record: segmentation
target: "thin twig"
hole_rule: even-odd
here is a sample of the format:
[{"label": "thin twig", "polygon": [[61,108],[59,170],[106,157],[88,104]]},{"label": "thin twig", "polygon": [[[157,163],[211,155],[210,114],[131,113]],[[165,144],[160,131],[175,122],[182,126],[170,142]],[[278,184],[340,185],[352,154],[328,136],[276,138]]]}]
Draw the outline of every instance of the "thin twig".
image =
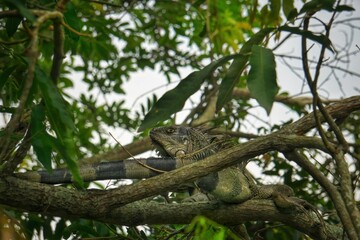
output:
[{"label": "thin twig", "polygon": [[[328,63],[323,63],[323,66],[325,66],[331,69],[338,70],[345,73],[349,74],[353,76],[360,77],[360,74],[356,72],[350,71],[346,69],[335,65],[331,65]],[[281,54],[275,54],[275,56],[282,58],[294,59],[297,60],[302,61],[302,57],[296,56],[287,55]],[[359,51],[352,51],[354,52],[350,52],[349,55],[354,55],[358,54]],[[316,63],[316,61],[309,59],[308,58],[308,62],[312,63]]]},{"label": "thin twig", "polygon": [[[317,93],[317,82],[319,78],[321,66],[324,58],[326,47],[323,45],[321,49],[318,62],[315,71],[315,76],[313,80],[309,70],[307,53],[308,55],[307,40],[304,35],[302,38],[302,46],[303,68],[306,80],[313,96],[313,107],[315,120],[317,124],[317,128],[325,146],[327,147],[335,160],[339,169],[340,177],[340,184],[342,191],[342,198],[352,221],[351,225],[342,215],[341,220],[350,239],[357,239],[353,236],[356,232],[357,237],[360,238],[360,215],[358,210],[354,204],[354,199],[351,186],[351,179],[347,163],[345,162],[343,153],[340,149],[336,149],[330,142],[327,137],[323,128],[322,129],[320,118],[316,110],[317,106],[335,134],[338,140],[342,145],[343,149],[347,150],[348,146],[340,130],[324,107]],[[307,31],[312,14],[305,15],[304,24],[304,30]],[[326,35],[328,38],[332,22],[334,21],[335,11],[332,17],[326,27]],[[334,204],[339,212],[338,206],[343,204],[342,201],[334,201]]]},{"label": "thin twig", "polygon": [[143,163],[134,158],[134,156],[129,152],[128,151],[109,131],[109,134],[121,147],[127,154],[129,154],[133,160],[137,161],[137,163],[148,169],[152,170],[159,173],[164,173],[168,171],[164,171],[159,169],[154,168]]},{"label": "thin twig", "polygon": [[329,195],[333,202],[334,202],[335,208],[341,220],[344,227],[347,231],[348,235],[350,239],[357,239],[356,235],[353,229],[348,229],[352,224],[350,215],[347,210],[344,202],[339,191],[337,189],[326,177],[322,172],[318,169],[306,158],[294,150],[290,152],[283,152],[286,158],[293,161],[297,164],[312,176],[326,191]]},{"label": "thin twig", "polygon": [[90,37],[91,39],[92,35],[90,34],[88,34],[80,32],[74,29],[70,26],[67,24],[62,20],[61,24],[70,31],[75,34],[79,36],[88,37]]}]

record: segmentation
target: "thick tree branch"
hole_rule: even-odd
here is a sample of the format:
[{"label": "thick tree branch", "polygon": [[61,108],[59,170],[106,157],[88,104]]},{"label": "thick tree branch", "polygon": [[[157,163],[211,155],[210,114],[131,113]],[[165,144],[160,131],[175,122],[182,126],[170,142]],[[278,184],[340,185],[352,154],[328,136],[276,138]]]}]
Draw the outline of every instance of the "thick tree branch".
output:
[{"label": "thick tree branch", "polygon": [[227,135],[229,135],[227,136],[238,138],[242,138],[251,139],[259,137],[259,135],[247,133],[239,131],[230,131],[225,129],[217,128],[215,129],[210,130],[211,135],[212,134]]},{"label": "thick tree branch", "polygon": [[13,177],[7,177],[0,180],[0,203],[12,198],[6,205],[28,211],[68,218],[79,217],[99,220],[104,222],[130,226],[144,224],[184,224],[188,223],[197,215],[204,215],[220,223],[228,225],[236,225],[246,221],[280,221],[287,225],[291,226],[312,237],[318,239],[331,239],[331,237],[338,239],[342,239],[342,229],[338,227],[330,225],[326,225],[326,229],[321,229],[321,225],[315,215],[310,213],[298,212],[293,212],[288,214],[282,213],[276,208],[271,200],[251,200],[241,204],[224,204],[199,203],[177,204],[162,204],[142,201],[133,203],[117,208],[105,207],[112,208],[105,216],[97,206],[104,205],[102,199],[98,197],[103,192],[89,190],[85,192],[78,191],[73,189],[58,187],[21,180]]},{"label": "thick tree branch", "polygon": [[[360,109],[360,96],[353,96],[332,104],[326,107],[326,109],[329,114],[334,119],[347,117],[351,112],[356,111]],[[302,135],[306,133],[317,126],[314,116],[314,112],[309,114],[308,114],[291,124],[284,126],[280,131],[286,132],[292,134]],[[325,121],[323,116],[319,116],[320,123]]]}]

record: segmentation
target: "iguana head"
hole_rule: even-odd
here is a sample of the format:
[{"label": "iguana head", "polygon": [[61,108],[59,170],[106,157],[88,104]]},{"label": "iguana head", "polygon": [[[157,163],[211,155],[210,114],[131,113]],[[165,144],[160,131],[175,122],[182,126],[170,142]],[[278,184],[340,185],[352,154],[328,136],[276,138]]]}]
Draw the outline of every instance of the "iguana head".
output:
[{"label": "iguana head", "polygon": [[196,159],[201,159],[209,155],[212,150],[208,147],[211,143],[209,136],[198,128],[187,127],[183,126],[169,126],[165,127],[161,127],[152,129],[150,133],[150,137],[154,145],[158,152],[162,156],[169,156],[174,158],[182,157],[188,155]]}]

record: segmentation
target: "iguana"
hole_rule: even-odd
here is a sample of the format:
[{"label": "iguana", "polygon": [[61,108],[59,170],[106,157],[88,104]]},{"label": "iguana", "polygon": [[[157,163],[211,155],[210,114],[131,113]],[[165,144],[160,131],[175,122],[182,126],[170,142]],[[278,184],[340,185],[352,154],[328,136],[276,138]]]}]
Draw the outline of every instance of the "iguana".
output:
[{"label": "iguana", "polygon": [[[274,195],[281,195],[285,197],[289,197],[294,195],[292,188],[286,185],[260,185],[256,184],[250,175],[245,169],[246,163],[242,163],[235,166],[229,167],[219,171],[200,178],[196,181],[196,185],[202,190],[215,196],[215,198],[228,203],[240,203],[252,198],[257,198],[261,199],[270,198]],[[200,160],[224,149],[231,147],[228,140],[222,136],[208,134],[206,129],[181,126],[170,126],[168,127],[161,127],[152,129],[150,133],[150,137],[154,144],[159,154],[164,157],[170,157],[178,159],[185,159]]]},{"label": "iguana", "polygon": [[[90,181],[110,179],[136,179],[149,178],[165,171],[169,171],[205,158],[217,152],[230,147],[228,139],[223,136],[208,134],[206,129],[182,126],[169,126],[151,129],[150,137],[161,158],[133,159],[118,161],[101,163],[80,167],[80,174],[84,181]],[[196,181],[197,186],[202,190],[215,196],[215,198],[224,202],[235,203],[239,203],[251,198],[270,198],[274,193],[281,194],[285,196],[293,196],[293,190],[289,187],[285,185],[257,185],[253,180],[245,171],[245,164],[240,164],[202,177]],[[18,177],[34,181],[52,184],[67,183],[73,182],[71,174],[67,169],[57,169],[50,173],[46,171],[19,173],[16,174]]]}]

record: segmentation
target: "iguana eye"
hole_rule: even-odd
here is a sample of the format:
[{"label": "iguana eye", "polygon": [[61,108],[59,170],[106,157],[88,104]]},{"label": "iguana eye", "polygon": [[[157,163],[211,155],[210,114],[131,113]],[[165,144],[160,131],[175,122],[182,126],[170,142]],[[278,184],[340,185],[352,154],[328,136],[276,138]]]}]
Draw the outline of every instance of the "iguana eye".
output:
[{"label": "iguana eye", "polygon": [[168,134],[171,134],[175,132],[175,129],[171,127],[169,128],[167,128],[166,131]]}]

